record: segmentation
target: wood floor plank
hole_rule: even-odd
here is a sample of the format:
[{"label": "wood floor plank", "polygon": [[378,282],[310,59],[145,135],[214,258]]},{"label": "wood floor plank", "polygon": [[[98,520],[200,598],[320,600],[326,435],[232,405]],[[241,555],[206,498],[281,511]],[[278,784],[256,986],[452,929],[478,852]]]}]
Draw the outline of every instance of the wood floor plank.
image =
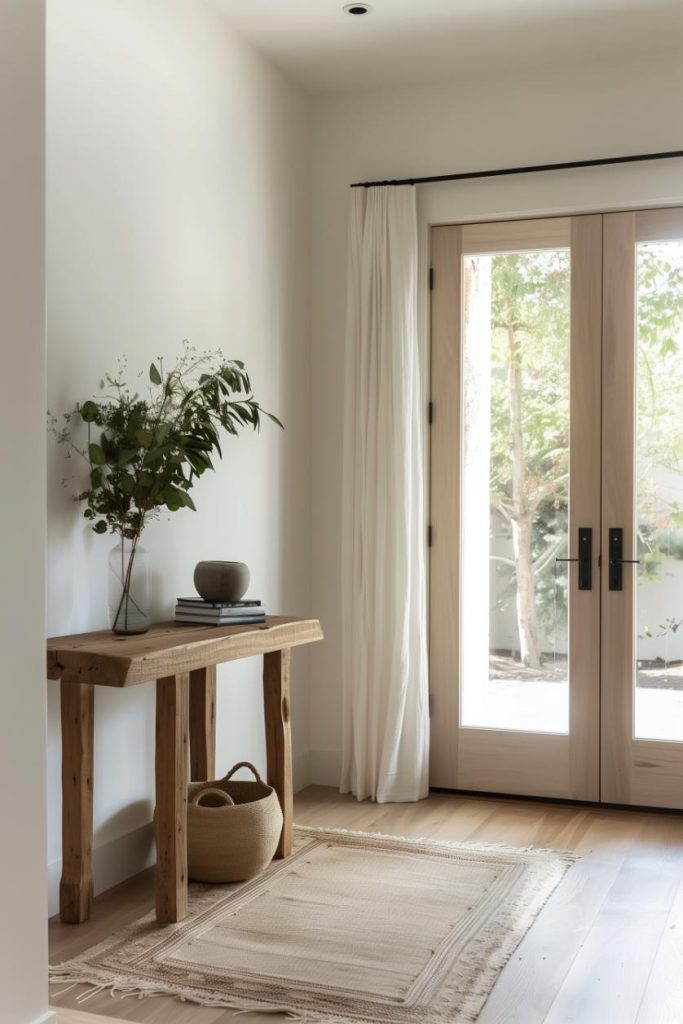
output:
[{"label": "wood floor plank", "polygon": [[683,876],[683,839],[676,819],[658,820],[655,816],[644,822],[638,839],[625,859],[576,958],[561,987],[545,1020],[545,1024],[569,1024],[578,1020],[583,1024],[604,1024],[608,1021],[635,1022],[671,906]]},{"label": "wood floor plank", "polygon": [[683,1020],[683,879],[682,879],[665,924],[636,1020],[636,1024],[681,1024]]},{"label": "wood floor plank", "polygon": [[[317,785],[295,796],[295,819],[299,824],[456,841],[474,841],[575,850],[582,858],[559,887],[500,976],[477,1024],[642,1024],[683,1024],[683,816],[439,793],[420,803],[374,805]],[[51,963],[68,959],[154,907],[153,872],[147,872],[96,898],[92,919],[80,926],[64,925],[54,918],[50,923]],[[231,1011],[190,1006],[169,998],[113,1000],[107,993],[97,994],[82,1007],[76,1000],[85,990],[81,985],[62,996],[56,1005],[141,1024],[235,1024]],[[249,1014],[250,1024],[285,1024],[283,1015]],[[59,1024],[82,1024],[68,1019]]]},{"label": "wood floor plank", "polygon": [[[640,831],[640,822],[634,822],[630,830],[631,842],[624,842],[608,856],[591,857],[591,853],[607,838],[605,824],[587,810],[571,817],[552,843],[550,833],[544,837],[549,844],[570,849],[584,856],[566,876],[520,945],[497,982],[480,1016],[480,1024],[543,1024],[555,997],[588,935],[597,915],[625,860],[630,846]],[[628,824],[620,827],[628,835]]]},{"label": "wood floor plank", "polygon": [[60,1009],[56,1007],[51,1007],[57,1011],[57,1024],[118,1024],[119,1018],[112,1018],[71,1009]]}]

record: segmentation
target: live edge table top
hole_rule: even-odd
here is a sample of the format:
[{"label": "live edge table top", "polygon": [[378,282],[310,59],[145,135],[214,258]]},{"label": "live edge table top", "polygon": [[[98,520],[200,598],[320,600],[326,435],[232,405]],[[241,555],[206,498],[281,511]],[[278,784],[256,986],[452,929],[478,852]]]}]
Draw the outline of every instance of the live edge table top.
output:
[{"label": "live edge table top", "polygon": [[153,624],[147,634],[119,636],[107,630],[47,639],[47,674],[49,679],[117,687],[126,687],[230,661],[302,645],[324,639],[319,620],[270,615],[263,624],[224,626],[189,625],[163,622]]}]

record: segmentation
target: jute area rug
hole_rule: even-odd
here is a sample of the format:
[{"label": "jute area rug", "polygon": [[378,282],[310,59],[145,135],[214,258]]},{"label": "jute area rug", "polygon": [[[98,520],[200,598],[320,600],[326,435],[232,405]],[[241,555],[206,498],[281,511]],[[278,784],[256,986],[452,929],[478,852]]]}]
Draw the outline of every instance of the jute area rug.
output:
[{"label": "jute area rug", "polygon": [[122,995],[172,995],[201,1005],[286,1013],[302,1021],[348,1024],[463,1024],[475,1021],[500,971],[573,860],[568,853],[402,839],[370,834],[297,827],[293,855],[275,863],[258,879],[234,886],[190,886],[190,914],[182,923],[159,928],[152,913],[73,960],[50,969],[53,985],[84,983]]}]

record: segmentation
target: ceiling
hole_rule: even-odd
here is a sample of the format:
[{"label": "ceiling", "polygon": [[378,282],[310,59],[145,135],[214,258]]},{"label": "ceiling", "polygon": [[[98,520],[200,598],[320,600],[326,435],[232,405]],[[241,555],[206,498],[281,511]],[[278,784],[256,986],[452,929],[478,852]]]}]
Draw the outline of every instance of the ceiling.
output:
[{"label": "ceiling", "polygon": [[371,0],[372,12],[357,18],[342,11],[345,0],[211,0],[224,14],[233,27],[310,92],[315,93],[418,84],[499,74],[642,54],[653,54],[683,48],[683,0]]}]

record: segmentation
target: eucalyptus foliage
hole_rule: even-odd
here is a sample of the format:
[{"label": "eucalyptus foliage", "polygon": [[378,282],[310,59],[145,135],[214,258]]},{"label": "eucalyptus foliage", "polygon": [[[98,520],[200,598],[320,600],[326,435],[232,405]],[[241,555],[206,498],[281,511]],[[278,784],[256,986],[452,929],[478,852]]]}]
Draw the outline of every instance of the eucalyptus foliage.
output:
[{"label": "eucalyptus foliage", "polygon": [[98,535],[110,531],[136,543],[147,521],[164,509],[172,513],[184,508],[196,510],[190,492],[199,476],[215,467],[215,459],[222,457],[221,432],[236,436],[245,428],[259,429],[263,415],[282,427],[279,419],[262,409],[254,397],[250,379],[242,361],[225,360],[221,352],[199,353],[187,343],[172,369],[166,371],[161,357],[150,365],[145,394],[132,390],[125,378],[125,361],[115,375],[107,374],[101,384],[102,397],[85,400],[64,416],[64,427],[51,415],[51,426],[56,439],[87,464],[88,484],[75,498],[85,504],[84,515]]}]

